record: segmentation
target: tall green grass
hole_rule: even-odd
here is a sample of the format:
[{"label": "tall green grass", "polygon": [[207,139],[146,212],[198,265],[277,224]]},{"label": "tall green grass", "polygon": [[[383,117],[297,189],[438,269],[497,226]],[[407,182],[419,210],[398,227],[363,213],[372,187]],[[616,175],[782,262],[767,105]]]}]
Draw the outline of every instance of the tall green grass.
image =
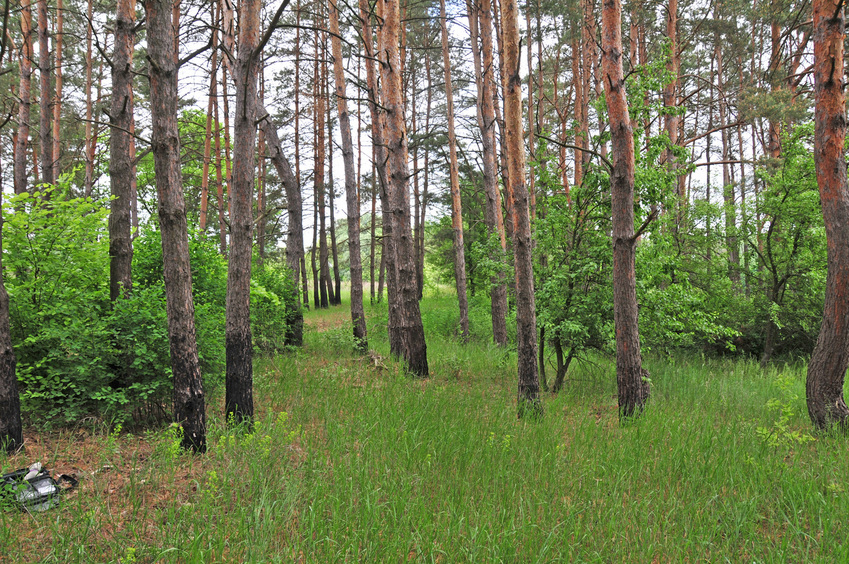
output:
[{"label": "tall green grass", "polygon": [[[101,431],[85,432],[95,470],[108,464],[113,470],[81,472],[82,486],[60,509],[34,516],[11,512],[0,512],[0,560],[63,562],[677,562],[849,562],[849,493],[846,437],[825,435],[811,436],[804,400],[804,364],[761,368],[754,362],[709,359],[700,356],[647,359],[653,386],[652,400],[643,416],[622,426],[618,420],[613,359],[598,357],[576,364],[561,395],[544,397],[545,416],[535,423],[516,420],[516,354],[489,345],[484,337],[461,346],[454,338],[449,298],[429,298],[423,304],[432,377],[424,381],[410,378],[389,356],[381,306],[371,312],[369,356],[350,353],[349,316],[344,309],[310,313],[305,349],[257,362],[255,395],[259,417],[255,429],[229,429],[212,413],[210,454],[200,458],[178,453],[170,429],[138,436]],[[57,468],[78,456],[70,433],[41,437],[51,452],[46,464]],[[3,468],[22,466],[27,455],[0,459]]]}]

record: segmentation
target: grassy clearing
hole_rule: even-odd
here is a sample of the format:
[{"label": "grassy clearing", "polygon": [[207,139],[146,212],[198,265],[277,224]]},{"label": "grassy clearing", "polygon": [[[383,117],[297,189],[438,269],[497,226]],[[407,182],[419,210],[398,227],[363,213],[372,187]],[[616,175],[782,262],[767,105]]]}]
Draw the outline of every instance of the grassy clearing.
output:
[{"label": "grassy clearing", "polygon": [[519,422],[515,415],[515,356],[478,341],[461,347],[450,338],[455,305],[446,297],[423,302],[432,375],[428,381],[411,380],[386,356],[385,309],[373,308],[370,323],[372,355],[350,354],[347,309],[308,313],[307,344],[301,352],[256,362],[257,425],[251,434],[247,429],[227,430],[220,420],[220,400],[210,411],[210,453],[200,458],[178,453],[172,430],[127,434],[93,423],[49,434],[27,431],[28,452],[0,459],[4,472],[39,459],[56,472],[77,472],[82,484],[58,509],[35,515],[0,511],[0,561],[5,562],[569,562],[647,562],[714,561],[751,562],[849,561],[849,497],[847,443],[843,437],[819,436],[809,441],[802,365],[761,370],[754,362],[692,358],[652,359],[653,401],[642,419],[622,427],[617,420],[614,371],[609,358],[579,364],[559,397],[545,397],[546,416],[538,423]]}]

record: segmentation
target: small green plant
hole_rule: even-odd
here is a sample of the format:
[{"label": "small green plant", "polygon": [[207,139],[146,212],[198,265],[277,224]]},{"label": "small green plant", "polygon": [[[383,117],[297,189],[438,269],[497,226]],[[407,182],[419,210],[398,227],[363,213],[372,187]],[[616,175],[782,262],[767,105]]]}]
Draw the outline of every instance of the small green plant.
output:
[{"label": "small green plant", "polygon": [[768,399],[767,408],[774,416],[774,420],[771,426],[767,427],[761,426],[756,429],[756,433],[769,447],[776,448],[782,445],[790,446],[801,445],[816,439],[808,433],[791,427],[790,420],[797,415],[796,406],[800,397],[793,389],[795,382],[790,375],[784,373],[776,378],[775,383],[780,393],[780,397]]}]

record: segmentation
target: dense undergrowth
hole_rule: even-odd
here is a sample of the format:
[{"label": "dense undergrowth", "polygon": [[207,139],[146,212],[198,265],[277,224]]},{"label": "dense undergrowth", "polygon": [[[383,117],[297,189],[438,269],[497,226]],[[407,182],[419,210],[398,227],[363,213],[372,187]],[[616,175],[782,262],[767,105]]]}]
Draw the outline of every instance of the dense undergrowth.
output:
[{"label": "dense undergrowth", "polygon": [[448,298],[430,298],[423,302],[432,378],[412,380],[388,357],[383,307],[370,311],[370,355],[349,354],[349,314],[345,307],[307,314],[307,342],[303,350],[267,357],[256,362],[257,423],[253,429],[227,429],[221,420],[221,397],[210,400],[209,454],[198,457],[178,452],[172,429],[127,434],[103,422],[84,421],[74,428],[46,433],[28,428],[26,452],[0,458],[4,472],[38,460],[56,471],[77,473],[82,485],[56,509],[40,515],[0,510],[0,562],[519,562],[846,561],[849,502],[846,480],[849,450],[844,436],[812,435],[804,404],[804,364],[760,368],[754,360],[704,358],[700,355],[646,358],[654,386],[650,407],[638,421],[621,427],[617,417],[613,360],[599,355],[574,363],[561,394],[545,396],[545,417],[532,424],[515,417],[515,354],[492,347],[481,339],[461,347],[441,320],[455,304]]}]

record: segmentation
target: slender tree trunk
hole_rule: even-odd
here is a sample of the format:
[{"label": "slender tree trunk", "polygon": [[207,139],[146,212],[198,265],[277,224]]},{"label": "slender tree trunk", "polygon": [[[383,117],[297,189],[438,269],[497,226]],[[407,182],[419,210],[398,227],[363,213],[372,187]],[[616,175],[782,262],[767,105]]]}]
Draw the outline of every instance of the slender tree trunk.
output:
[{"label": "slender tree trunk", "polygon": [[[90,198],[93,185],[94,153],[93,118],[93,102],[92,98],[93,86],[93,64],[92,57],[93,31],[91,22],[93,21],[93,0],[88,0],[87,5],[85,79],[85,95],[86,99],[85,114],[85,166],[84,195]],[[29,0],[22,0],[22,7],[25,1],[29,5]]]},{"label": "slender tree trunk", "polygon": [[20,68],[18,130],[16,139],[14,157],[14,188],[16,195],[28,191],[28,177],[27,173],[28,167],[27,148],[29,143],[30,129],[31,95],[31,84],[33,55],[32,34],[32,16],[30,0],[21,0],[21,17],[22,49],[20,57]]},{"label": "slender tree trunk", "polygon": [[[506,241],[504,235],[501,195],[497,184],[496,141],[495,131],[496,123],[494,103],[496,89],[492,31],[492,8],[490,0],[481,0],[477,11],[467,2],[473,41],[473,56],[479,101],[478,110],[479,125],[482,137],[484,191],[486,196],[485,217],[489,236],[499,238],[501,254],[490,258],[500,263],[505,262]],[[491,313],[494,343],[505,347],[508,341],[506,325],[507,305],[507,287],[504,273],[500,273],[492,280],[491,293]],[[479,34],[482,48],[478,54],[475,38]]]},{"label": "slender tree trunk", "polygon": [[[221,123],[219,119],[219,111],[217,91],[217,84],[216,87],[216,91],[213,96],[213,117],[215,124],[215,132],[214,145],[216,164],[216,199],[218,220],[219,251],[223,257],[226,253],[226,240],[227,230],[225,212],[226,202],[225,204],[224,185],[226,178],[222,169],[225,166],[222,161],[221,133]],[[213,67],[213,79],[217,83],[218,69]]]},{"label": "slender tree trunk", "polygon": [[231,208],[230,225],[231,234],[226,307],[226,385],[225,414],[228,422],[252,421],[254,411],[252,389],[252,365],[253,351],[250,321],[250,289],[253,218],[252,208],[255,171],[257,108],[257,81],[259,64],[260,0],[242,0],[240,8],[238,50],[233,72],[236,91],[234,126],[233,174],[230,195]]},{"label": "slender tree trunk", "polygon": [[301,266],[304,254],[303,241],[303,232],[302,199],[299,183],[288,161],[284,156],[277,131],[265,107],[261,106],[258,110],[259,124],[265,136],[269,157],[283,185],[286,194],[289,218],[286,248],[286,263],[292,273],[295,294],[291,303],[287,303],[288,313],[287,333],[285,339],[286,343],[293,346],[303,346],[303,315],[298,294],[298,281],[301,276],[305,276]]},{"label": "slender tree trunk", "polygon": [[509,70],[507,77],[504,107],[505,133],[507,140],[507,156],[511,186],[508,192],[512,205],[514,223],[513,244],[515,259],[518,371],[518,417],[541,415],[543,408],[539,398],[540,391],[537,361],[537,337],[530,223],[530,200],[525,180],[525,156],[522,138],[522,100],[519,55],[518,5],[515,0],[502,0],[501,7],[503,36],[504,68]]},{"label": "slender tree trunk", "polygon": [[345,184],[348,221],[348,244],[350,264],[351,290],[351,312],[354,338],[357,348],[364,352],[368,350],[366,321],[363,306],[362,264],[360,242],[360,216],[354,164],[353,145],[350,121],[347,105],[347,97],[344,73],[339,25],[339,15],[336,0],[332,0],[330,6],[330,31],[334,64],[335,90],[341,135],[345,177]]},{"label": "slender tree trunk", "polygon": [[723,191],[725,222],[725,236],[728,253],[729,268],[728,272],[730,280],[736,284],[740,282],[739,259],[739,252],[737,236],[735,190],[730,174],[730,166],[728,162],[731,158],[729,151],[729,142],[727,126],[727,113],[724,83],[724,73],[723,56],[719,38],[717,33],[715,44],[715,53],[717,64],[717,84],[719,95],[719,115],[721,131],[723,169]]},{"label": "slender tree trunk", "polygon": [[58,179],[61,172],[61,165],[60,161],[61,153],[61,115],[63,87],[63,41],[64,13],[63,0],[57,0],[56,30],[55,41],[55,84],[53,106],[53,134],[52,136],[54,161],[53,166],[53,175],[54,179]]},{"label": "slender tree trunk", "polygon": [[[228,72],[226,66],[222,68],[222,92],[224,131],[224,157],[226,186],[225,195],[225,205],[222,211],[225,213],[225,220],[223,226],[227,231],[231,231],[232,227],[227,221],[227,217],[232,218],[232,168],[231,149],[230,126],[229,87],[228,86]],[[226,237],[222,239],[223,245],[221,252],[222,256],[227,256],[227,240]]]},{"label": "slender tree trunk", "polygon": [[844,42],[845,24],[842,2],[835,0],[813,0],[815,103],[815,163],[828,245],[827,259],[828,267],[824,312],[819,337],[808,368],[806,389],[808,410],[813,424],[818,428],[827,428],[836,425],[845,430],[849,414],[843,395],[844,379],[849,359],[849,303],[846,293],[849,288],[849,197],[844,150],[846,126],[844,82]]},{"label": "slender tree trunk", "polygon": [[[9,311],[9,297],[5,287],[2,263],[2,232],[3,222],[2,211],[0,211],[0,450],[11,453],[24,445],[23,440],[19,393],[17,384],[16,365],[16,360],[12,344]],[[2,202],[2,191],[0,191],[0,205]]]},{"label": "slender tree trunk", "polygon": [[[295,158],[295,178],[297,190],[297,200],[293,200],[287,191],[287,198],[289,206],[290,235],[294,229],[291,225],[295,213],[301,225],[303,225],[303,204],[300,189],[301,176],[300,171],[300,62],[301,50],[300,27],[301,17],[300,0],[296,4],[296,27],[294,100],[295,110],[294,120]],[[303,232],[302,227],[298,231],[295,243],[298,247],[297,252],[300,259],[300,277],[302,285],[302,302],[305,308],[309,309],[309,299],[308,284],[306,272],[306,256],[303,241]],[[302,344],[302,329],[301,335],[298,339],[298,345]],[[298,283],[297,276],[295,282],[296,287]]]},{"label": "slender tree trunk", "polygon": [[400,28],[400,11],[398,0],[378,0],[383,8],[381,12],[384,20],[382,52],[380,56],[384,107],[386,111],[386,142],[390,175],[387,198],[388,208],[384,210],[385,225],[387,218],[391,223],[392,249],[387,258],[387,270],[389,274],[389,294],[396,297],[389,299],[389,309],[396,309],[395,315],[389,314],[390,351],[394,356],[402,358],[411,372],[419,377],[427,377],[429,373],[424,332],[419,307],[415,277],[415,257],[410,224],[409,193],[409,172],[407,160],[407,136],[404,118],[401,67],[399,48]]},{"label": "slender tree trunk", "polygon": [[[257,136],[257,156],[258,164],[257,197],[256,203],[257,207],[256,245],[260,266],[264,263],[266,251],[266,225],[267,221],[266,212],[266,162],[265,158],[266,152],[266,140],[264,132],[260,127]],[[264,68],[259,68],[259,95],[257,103],[257,108],[264,107]],[[258,57],[262,58],[262,52]]]},{"label": "slender tree trunk", "polygon": [[[334,305],[341,305],[341,282],[335,224],[335,181],[333,171],[333,164],[334,160],[333,155],[333,131],[331,115],[331,107],[329,91],[330,87],[330,77],[328,72],[325,68],[325,95],[327,106],[328,150],[328,185],[329,217],[330,223],[329,227],[330,243],[331,241],[330,250],[333,261],[333,290],[331,303]],[[325,34],[325,53],[327,53],[327,37]],[[327,56],[324,57],[326,62]]]},{"label": "slender tree trunk", "polygon": [[112,199],[109,219],[110,297],[113,302],[121,296],[126,297],[132,292],[132,191],[133,165],[130,146],[133,142],[131,131],[133,116],[132,94],[133,84],[132,53],[135,42],[135,13],[133,0],[117,0],[114,48],[112,63],[112,94],[110,116],[111,127],[110,144],[110,182]]},{"label": "slender tree trunk", "polygon": [[621,15],[621,0],[603,0],[602,23],[602,64],[611,133],[613,167],[611,175],[613,253],[614,313],[617,356],[617,377],[620,418],[638,415],[643,408],[649,394],[648,384],[643,378],[639,339],[635,276],[636,235],[634,229],[634,186],[635,162],[633,132],[628,110],[622,64]]},{"label": "slender tree trunk", "polygon": [[[574,37],[571,45],[572,65],[572,79],[575,90],[574,115],[578,125],[575,131],[575,138],[574,145],[579,148],[574,149],[574,168],[573,185],[578,188],[583,182],[585,152],[581,150],[586,148],[586,138],[584,131],[586,124],[584,93],[581,65],[581,36],[580,31],[573,31]],[[579,19],[579,29],[584,28]]]},{"label": "slender tree trunk", "polygon": [[[205,234],[208,218],[209,186],[212,145],[213,125],[213,106],[217,92],[217,81],[218,33],[217,28],[212,28],[212,53],[210,59],[210,81],[205,132],[203,165],[201,183],[201,197],[199,221],[200,233]],[[217,10],[217,2],[210,7],[214,23],[218,21]]]},{"label": "slender tree trunk", "polygon": [[206,447],[205,408],[195,332],[191,274],[189,259],[186,212],[181,185],[179,139],[177,124],[177,68],[173,54],[174,30],[172,19],[172,0],[147,0],[145,4],[147,15],[147,32],[152,125],[152,142],[156,182],[159,199],[159,215],[162,237],[166,297],[172,372],[174,380],[174,402],[175,420],[183,429],[181,447],[203,453]]},{"label": "slender tree trunk", "polygon": [[[468,301],[467,296],[465,262],[465,252],[463,230],[461,196],[460,192],[455,127],[455,121],[451,72],[451,64],[449,56],[449,46],[445,0],[440,0],[440,16],[442,49],[446,98],[449,153],[450,157],[449,163],[453,240],[454,270],[459,309],[460,336],[463,341],[467,341],[469,337]],[[477,50],[477,46],[473,45],[473,50]]]},{"label": "slender tree trunk", "polygon": [[[669,0],[667,10],[666,31],[670,46],[670,56],[667,65],[667,69],[671,76],[671,81],[664,87],[663,94],[664,106],[669,109],[677,107],[678,99],[680,64],[678,33],[677,29],[678,21],[678,0]],[[684,175],[676,177],[676,224],[680,230],[684,219],[684,211],[688,203],[684,183]],[[668,111],[664,117],[664,128],[670,140],[670,145],[674,146],[678,144],[678,136],[681,125],[681,117],[673,112]],[[673,171],[677,170],[678,164],[671,150],[666,152],[665,161],[668,167]]]},{"label": "slender tree trunk", "polygon": [[53,99],[51,84],[51,55],[49,41],[49,31],[47,14],[48,10],[47,0],[37,0],[38,23],[39,65],[40,84],[39,101],[40,114],[39,131],[40,163],[42,182],[49,184],[54,184],[55,180],[53,176],[53,148],[51,119],[52,115],[51,103]]}]

